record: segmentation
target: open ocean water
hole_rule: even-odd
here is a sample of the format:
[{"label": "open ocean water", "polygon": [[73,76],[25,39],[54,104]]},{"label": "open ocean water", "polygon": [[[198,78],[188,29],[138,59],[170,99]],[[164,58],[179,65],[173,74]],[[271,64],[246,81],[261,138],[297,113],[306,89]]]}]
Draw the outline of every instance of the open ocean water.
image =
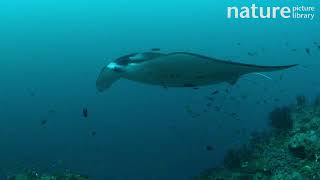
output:
[{"label": "open ocean water", "polygon": [[[27,169],[35,169],[40,172],[71,171],[87,174],[95,180],[186,180],[196,176],[206,169],[220,164],[227,149],[245,143],[252,132],[268,129],[268,114],[274,107],[292,103],[297,95],[303,94],[310,99],[320,94],[320,30],[319,11],[315,12],[315,19],[226,19],[227,6],[249,6],[253,3],[263,6],[306,4],[319,7],[319,1],[272,1],[172,0],[110,0],[106,1],[92,0],[0,0],[0,179]],[[242,77],[233,87],[225,83],[195,89],[189,88],[167,88],[142,84],[122,79],[105,92],[99,94],[95,84],[101,68],[111,61],[121,56],[135,52],[148,51],[153,48],[160,48],[163,52],[186,51],[238,62],[265,65],[274,65],[299,64],[298,67],[278,72],[266,73],[272,80],[251,74]],[[218,91],[213,103],[208,98],[214,91]],[[87,118],[83,114],[84,109],[88,111]],[[221,106],[223,110],[216,110]]]}]

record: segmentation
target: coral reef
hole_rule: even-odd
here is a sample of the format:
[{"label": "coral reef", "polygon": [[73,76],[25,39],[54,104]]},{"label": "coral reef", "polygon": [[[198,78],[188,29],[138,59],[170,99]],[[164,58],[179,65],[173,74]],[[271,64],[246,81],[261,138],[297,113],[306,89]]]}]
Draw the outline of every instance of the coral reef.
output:
[{"label": "coral reef", "polygon": [[303,95],[298,95],[296,98],[296,104],[298,107],[302,107],[306,105],[307,105],[307,98]]},{"label": "coral reef", "polygon": [[314,104],[317,108],[318,107],[320,106],[320,95],[318,95],[315,99]]},{"label": "coral reef", "polygon": [[277,108],[270,113],[270,123],[273,128],[269,133],[254,133],[248,144],[243,147],[236,150],[231,150],[226,154],[224,164],[222,167],[207,170],[194,179],[199,180],[284,180],[320,180],[320,110],[318,102],[311,105],[306,104],[306,98],[303,96],[298,96],[296,105],[292,107]]},{"label": "coral reef", "polygon": [[293,121],[291,117],[290,110],[290,108],[288,107],[283,107],[281,108],[276,108],[269,114],[270,124],[273,128],[285,130],[283,129],[291,129],[293,126]]}]

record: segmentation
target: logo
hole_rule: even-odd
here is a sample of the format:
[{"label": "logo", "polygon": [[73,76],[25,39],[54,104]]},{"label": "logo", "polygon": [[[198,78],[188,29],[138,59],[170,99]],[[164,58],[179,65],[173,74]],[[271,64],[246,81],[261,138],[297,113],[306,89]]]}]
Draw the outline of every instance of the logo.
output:
[{"label": "logo", "polygon": [[285,6],[281,7],[277,6],[269,7],[271,6],[265,7],[259,7],[255,4],[252,4],[249,8],[248,6],[236,7],[238,6],[227,7],[227,18],[230,19],[280,19],[278,18],[287,19],[299,19],[314,20],[316,15],[316,7],[314,6],[298,6],[300,5],[294,6]]}]

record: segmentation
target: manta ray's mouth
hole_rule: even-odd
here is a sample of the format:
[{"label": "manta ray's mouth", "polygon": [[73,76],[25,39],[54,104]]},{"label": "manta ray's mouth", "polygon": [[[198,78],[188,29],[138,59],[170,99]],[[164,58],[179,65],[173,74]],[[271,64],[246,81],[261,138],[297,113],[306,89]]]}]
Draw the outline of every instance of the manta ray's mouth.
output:
[{"label": "manta ray's mouth", "polygon": [[96,86],[98,90],[98,91],[102,92],[106,89],[110,87],[113,83],[119,79],[121,75],[120,75],[122,71],[119,66],[115,63],[111,62],[113,63],[110,63],[102,69],[96,81]]}]

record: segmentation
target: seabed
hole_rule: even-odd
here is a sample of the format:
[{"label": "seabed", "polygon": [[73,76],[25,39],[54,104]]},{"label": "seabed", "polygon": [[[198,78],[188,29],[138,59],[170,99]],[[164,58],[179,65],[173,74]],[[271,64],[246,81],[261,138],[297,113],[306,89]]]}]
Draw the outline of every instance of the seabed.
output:
[{"label": "seabed", "polygon": [[83,175],[72,173],[55,173],[50,175],[46,174],[40,174],[35,171],[27,170],[23,173],[19,174],[9,177],[8,176],[8,180],[90,180],[89,176]]}]

